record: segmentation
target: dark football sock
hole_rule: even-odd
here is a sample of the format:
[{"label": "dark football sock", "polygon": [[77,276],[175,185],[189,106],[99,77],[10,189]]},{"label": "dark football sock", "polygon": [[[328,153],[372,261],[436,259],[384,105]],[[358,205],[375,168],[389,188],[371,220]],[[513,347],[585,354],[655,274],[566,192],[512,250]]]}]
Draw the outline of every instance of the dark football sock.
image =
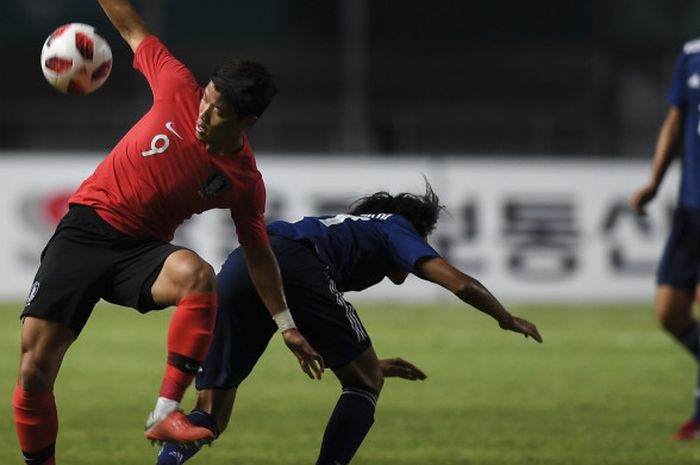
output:
[{"label": "dark football sock", "polygon": [[700,423],[700,371],[698,374],[697,386],[695,392],[695,410],[693,414],[692,418],[695,422]]},{"label": "dark football sock", "polygon": [[[180,465],[184,463],[196,454],[201,448],[193,445],[186,446],[178,444],[166,443],[158,454],[157,465]],[[208,413],[198,410],[194,410],[186,416],[190,422],[195,425],[204,427],[212,431],[217,438],[218,436],[218,429],[214,420]]]},{"label": "dark football sock", "polygon": [[[697,321],[693,320],[683,331],[677,334],[674,334],[675,339],[692,354],[696,360],[700,361],[700,329]],[[700,422],[700,372],[699,370],[695,394],[695,409],[691,418],[696,422]]]},{"label": "dark football sock", "polygon": [[317,465],[344,465],[348,464],[360,446],[374,421],[374,414],[379,393],[368,388],[346,387],[343,391],[330,418],[325,431]]}]

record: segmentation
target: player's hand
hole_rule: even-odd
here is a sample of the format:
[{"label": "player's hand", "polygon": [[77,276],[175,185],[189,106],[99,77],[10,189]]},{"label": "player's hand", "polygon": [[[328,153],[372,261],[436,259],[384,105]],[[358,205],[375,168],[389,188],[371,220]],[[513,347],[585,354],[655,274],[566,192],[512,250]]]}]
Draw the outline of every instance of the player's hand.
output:
[{"label": "player's hand", "polygon": [[295,328],[291,328],[282,333],[285,343],[296,357],[303,371],[312,379],[321,379],[325,366],[323,359],[311,346],[300,332]]},{"label": "player's hand", "polygon": [[400,358],[392,358],[388,359],[380,359],[379,362],[380,368],[385,378],[392,377],[396,377],[408,380],[423,380],[427,378],[427,375],[414,365],[407,361]]},{"label": "player's hand", "polygon": [[523,334],[526,338],[531,337],[538,342],[542,344],[543,340],[536,326],[532,323],[524,319],[514,316],[513,316],[507,321],[499,324],[502,329],[511,331]]},{"label": "player's hand", "polygon": [[655,197],[657,192],[657,188],[653,185],[649,184],[635,192],[630,200],[630,206],[634,212],[645,217],[646,213],[646,205]]}]

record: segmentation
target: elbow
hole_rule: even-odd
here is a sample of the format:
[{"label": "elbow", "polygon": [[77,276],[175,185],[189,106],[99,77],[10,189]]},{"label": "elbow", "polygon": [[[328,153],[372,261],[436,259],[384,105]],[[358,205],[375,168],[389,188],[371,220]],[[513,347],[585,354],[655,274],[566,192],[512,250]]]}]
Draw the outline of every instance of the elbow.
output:
[{"label": "elbow", "polygon": [[678,119],[674,119],[669,123],[667,127],[669,136],[672,142],[677,142],[681,137],[683,129],[682,125],[682,121],[679,117]]},{"label": "elbow", "polygon": [[451,290],[454,295],[463,300],[469,300],[475,293],[479,289],[480,285],[478,281],[474,279],[470,278],[461,279],[452,286]]},{"label": "elbow", "polygon": [[143,36],[142,32],[128,26],[124,25],[118,29],[122,38],[127,42],[131,48],[135,51],[135,45],[138,44],[137,39]]},{"label": "elbow", "polygon": [[674,109],[670,114],[666,122],[668,131],[670,135],[673,140],[680,138],[683,130],[684,116],[683,112],[678,109]]}]

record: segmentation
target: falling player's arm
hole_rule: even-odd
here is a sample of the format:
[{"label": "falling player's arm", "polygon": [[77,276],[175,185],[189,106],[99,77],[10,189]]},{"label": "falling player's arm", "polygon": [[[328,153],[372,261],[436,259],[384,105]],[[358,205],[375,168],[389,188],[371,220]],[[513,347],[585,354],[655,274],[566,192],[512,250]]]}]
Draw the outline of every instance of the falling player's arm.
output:
[{"label": "falling player's arm", "polygon": [[98,0],[109,19],[133,51],[135,52],[141,42],[151,34],[147,26],[142,17],[128,0]]},{"label": "falling player's arm", "polygon": [[[273,318],[277,321],[276,316],[288,311],[278,264],[273,252],[269,245],[253,247],[242,246],[243,253],[251,279],[261,299]],[[296,356],[303,371],[311,378],[321,379],[325,367],[322,357],[314,350],[295,326],[287,329],[282,329],[282,335],[287,346]]]},{"label": "falling player's arm", "polygon": [[382,373],[385,378],[394,377],[413,381],[418,380],[424,380],[428,377],[425,373],[413,364],[399,357],[394,358],[379,359],[379,366]]},{"label": "falling player's arm", "polygon": [[654,198],[661,183],[668,167],[672,161],[675,149],[681,137],[684,114],[678,107],[671,106],[663,123],[659,131],[655,148],[651,177],[650,181],[643,187],[634,193],[630,201],[630,205],[633,210],[639,214],[645,214],[645,206]]},{"label": "falling player's arm", "polygon": [[541,343],[542,339],[535,325],[526,320],[511,315],[490,292],[477,280],[461,272],[441,257],[429,257],[420,261],[417,266],[423,277],[428,280],[438,284],[452,292],[464,302],[489,315],[497,321],[502,329],[513,331],[529,336]]}]

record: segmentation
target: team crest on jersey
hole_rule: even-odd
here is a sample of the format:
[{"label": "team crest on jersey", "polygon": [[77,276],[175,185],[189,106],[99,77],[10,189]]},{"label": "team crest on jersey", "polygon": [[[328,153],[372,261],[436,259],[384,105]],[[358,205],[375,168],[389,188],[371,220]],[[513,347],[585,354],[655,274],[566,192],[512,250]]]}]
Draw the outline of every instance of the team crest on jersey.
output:
[{"label": "team crest on jersey", "polygon": [[28,296],[26,300],[26,305],[29,305],[33,300],[37,294],[40,286],[40,284],[37,280],[32,285]]},{"label": "team crest on jersey", "polygon": [[687,83],[688,87],[694,89],[700,89],[700,76],[696,73],[695,73],[689,77]]},{"label": "team crest on jersey", "polygon": [[215,197],[231,187],[231,183],[225,175],[219,172],[215,172],[206,179],[202,186],[202,188],[199,192],[200,196],[206,199],[210,199]]}]

